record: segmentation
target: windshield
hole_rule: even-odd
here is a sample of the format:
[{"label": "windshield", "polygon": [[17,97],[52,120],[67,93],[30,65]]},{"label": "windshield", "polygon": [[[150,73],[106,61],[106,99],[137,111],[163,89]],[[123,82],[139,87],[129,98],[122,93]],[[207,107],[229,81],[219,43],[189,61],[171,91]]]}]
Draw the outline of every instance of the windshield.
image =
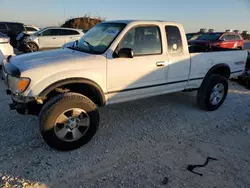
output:
[{"label": "windshield", "polygon": [[126,24],[120,23],[102,23],[90,29],[80,40],[79,38],[79,40],[74,48],[88,53],[98,54],[102,54],[103,53],[108,49],[111,44],[121,31],[125,28]]},{"label": "windshield", "polygon": [[221,35],[222,34],[214,33],[206,33],[208,34],[204,34],[198,37],[197,40],[203,40],[210,41],[214,41],[218,40]]},{"label": "windshield", "polygon": [[45,30],[47,28],[43,28],[43,29],[37,31],[32,34],[32,35],[37,36]]},{"label": "windshield", "polygon": [[186,36],[188,40],[193,36],[195,35],[193,34],[186,34]]}]

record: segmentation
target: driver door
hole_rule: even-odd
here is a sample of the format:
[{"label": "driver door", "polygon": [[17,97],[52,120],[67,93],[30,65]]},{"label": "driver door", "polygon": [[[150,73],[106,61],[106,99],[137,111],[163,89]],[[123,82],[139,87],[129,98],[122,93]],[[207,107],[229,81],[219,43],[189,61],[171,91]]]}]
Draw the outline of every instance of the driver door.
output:
[{"label": "driver door", "polygon": [[41,33],[41,36],[39,36],[39,44],[41,48],[55,48],[60,47],[65,43],[61,40],[64,40],[65,37],[62,35],[61,34],[61,30],[59,29],[48,29]]},{"label": "driver door", "polygon": [[[108,101],[109,103],[113,103],[136,99],[158,94],[164,92],[166,82],[167,72],[165,65],[168,61],[167,56],[163,53],[161,36],[160,27],[156,25],[142,25],[130,29],[125,35],[117,47],[112,58],[108,58],[107,67],[107,79]],[[121,58],[116,56],[119,50],[125,48],[129,48],[133,50],[133,58]]]}]

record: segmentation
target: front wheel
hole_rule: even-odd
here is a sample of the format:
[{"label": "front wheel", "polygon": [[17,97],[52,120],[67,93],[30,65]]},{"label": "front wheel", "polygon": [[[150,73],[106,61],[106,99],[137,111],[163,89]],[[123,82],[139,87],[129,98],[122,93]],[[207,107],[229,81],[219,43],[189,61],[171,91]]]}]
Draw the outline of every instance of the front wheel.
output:
[{"label": "front wheel", "polygon": [[88,98],[80,94],[74,93],[67,93],[55,97],[46,103],[40,113],[40,128],[41,134],[46,143],[52,148],[63,151],[67,151],[76,149],[88,143],[92,138],[95,134],[98,128],[99,122],[99,113],[95,104]]},{"label": "front wheel", "polygon": [[38,44],[36,44],[33,42],[28,42],[28,46],[29,46],[31,52],[37,52],[39,49],[37,45]]},{"label": "front wheel", "polygon": [[226,78],[222,76],[218,75],[211,75],[210,77],[206,78],[198,91],[197,96],[197,102],[200,107],[208,111],[213,111],[218,109],[223,103],[227,95],[228,91],[228,82]]}]

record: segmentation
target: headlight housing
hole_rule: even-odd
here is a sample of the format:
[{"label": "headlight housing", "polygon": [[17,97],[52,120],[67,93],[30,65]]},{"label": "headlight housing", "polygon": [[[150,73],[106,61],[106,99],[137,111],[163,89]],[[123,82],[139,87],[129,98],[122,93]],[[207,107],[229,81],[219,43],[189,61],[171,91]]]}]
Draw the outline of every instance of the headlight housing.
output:
[{"label": "headlight housing", "polygon": [[14,93],[18,94],[23,92],[27,89],[29,85],[31,80],[29,79],[31,78],[19,77],[21,78],[14,77],[10,75],[8,75],[8,79],[7,79],[8,81],[7,82],[10,90]]}]

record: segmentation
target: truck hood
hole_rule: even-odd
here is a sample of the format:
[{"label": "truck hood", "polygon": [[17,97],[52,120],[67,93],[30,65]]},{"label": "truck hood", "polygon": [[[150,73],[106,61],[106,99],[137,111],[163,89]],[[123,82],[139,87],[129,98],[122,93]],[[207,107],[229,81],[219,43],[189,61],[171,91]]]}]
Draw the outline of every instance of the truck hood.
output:
[{"label": "truck hood", "polygon": [[70,63],[75,62],[75,59],[79,57],[83,58],[89,56],[90,56],[90,54],[82,52],[77,52],[73,50],[66,48],[65,49],[61,49],[53,50],[38,52],[24,54],[16,56],[11,58],[9,63],[10,63],[17,67],[21,72],[38,67],[47,65],[51,65],[53,66],[56,64],[65,62]]}]

